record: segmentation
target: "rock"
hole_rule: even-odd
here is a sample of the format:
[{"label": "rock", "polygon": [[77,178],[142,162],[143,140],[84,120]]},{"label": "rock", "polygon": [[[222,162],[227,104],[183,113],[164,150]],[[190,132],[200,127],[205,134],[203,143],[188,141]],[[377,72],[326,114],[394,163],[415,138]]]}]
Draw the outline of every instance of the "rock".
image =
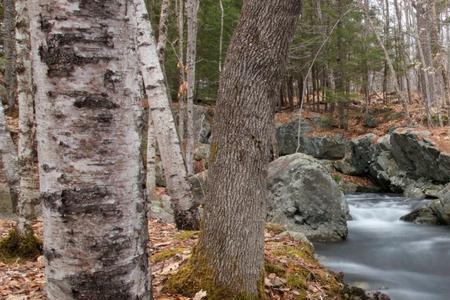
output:
[{"label": "rock", "polygon": [[208,144],[198,144],[195,149],[194,156],[194,173],[199,173],[204,171],[209,168],[208,167],[210,149],[210,145]]},{"label": "rock", "polygon": [[450,225],[450,184],[443,189],[438,193],[439,197],[438,199],[430,201],[424,205],[417,208],[410,213],[400,218],[403,219],[402,220],[419,224],[449,225]]},{"label": "rock", "polygon": [[342,135],[337,135],[335,136],[305,136],[301,137],[300,152],[310,155],[316,158],[321,159],[333,160],[342,159],[345,155],[345,149],[347,141]]},{"label": "rock", "polygon": [[[194,105],[193,114],[194,124],[194,128],[195,142],[198,143],[209,144],[211,137],[211,125],[213,121],[214,109],[210,107],[199,105]],[[178,110],[174,110],[174,115],[178,121],[179,115]]]},{"label": "rock", "polygon": [[[277,141],[278,143],[279,155],[282,156],[291,154],[296,153],[298,142],[298,133],[299,121],[297,117],[296,119],[290,122],[285,124],[283,123],[279,123],[275,124]],[[305,133],[311,132],[311,128],[309,124],[306,120],[302,119],[301,126],[301,133],[302,137]]]},{"label": "rock", "polygon": [[352,139],[348,144],[346,149],[345,158],[343,161],[336,162],[335,166],[337,170],[347,175],[367,175],[369,171],[369,166],[371,165],[373,156],[375,149],[375,144],[377,140],[377,136],[373,134],[368,134]]},{"label": "rock", "polygon": [[150,202],[150,216],[166,223],[175,223],[174,217],[173,215],[173,211],[171,207],[171,202],[170,204],[171,198],[167,195],[162,195],[161,197]]},{"label": "rock", "polygon": [[313,244],[309,241],[305,234],[301,232],[291,231],[284,231],[277,236],[282,237],[289,237],[290,239],[304,243],[310,246],[312,250],[314,248]]},{"label": "rock", "polygon": [[392,155],[399,167],[406,172],[408,176],[414,179],[425,178],[432,181],[436,181],[442,183],[446,183],[450,182],[450,155],[440,151],[436,145],[429,139],[430,133],[429,131],[419,131],[411,129],[396,129],[391,135]]},{"label": "rock", "polygon": [[270,193],[268,207],[268,220],[273,223],[283,224],[289,231],[301,232],[305,234],[307,238],[318,241],[337,241],[347,238],[347,221],[348,207],[338,185],[317,160],[308,155],[298,153],[282,157],[269,164],[268,173],[268,186]]},{"label": "rock", "polygon": [[206,194],[207,190],[207,175],[208,173],[209,172],[205,171],[194,175],[189,178],[189,182],[191,185],[191,190],[193,194],[194,202],[199,204],[203,204],[204,202],[204,198]]}]

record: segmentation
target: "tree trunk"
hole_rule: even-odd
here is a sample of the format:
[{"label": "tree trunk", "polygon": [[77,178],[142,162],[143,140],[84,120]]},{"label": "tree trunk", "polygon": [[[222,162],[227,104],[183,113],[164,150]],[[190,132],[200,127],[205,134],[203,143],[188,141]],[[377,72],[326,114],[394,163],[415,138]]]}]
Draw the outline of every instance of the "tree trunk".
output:
[{"label": "tree trunk", "polygon": [[206,289],[213,299],[216,291],[225,291],[228,296],[217,299],[263,299],[264,249],[264,227],[266,215],[266,187],[267,165],[270,158],[271,136],[273,128],[273,104],[277,98],[290,41],[293,36],[300,10],[300,0],[273,0],[267,1],[249,0],[244,2],[240,20],[231,43],[221,78],[215,117],[208,183],[209,189],[205,200],[203,230],[193,260],[194,273],[203,274],[206,267],[216,290]]},{"label": "tree trunk", "polygon": [[186,111],[185,105],[186,99],[186,74],[184,56],[184,0],[176,0],[177,6],[178,4],[177,15],[178,45],[178,62],[177,66],[179,70],[179,80],[178,103],[179,107],[178,116],[178,131],[180,139],[180,142],[183,142],[185,135]]},{"label": "tree trunk", "polygon": [[85,299],[151,299],[148,271],[146,203],[143,188],[144,175],[140,153],[142,109],[138,76],[138,63],[135,48],[135,38],[138,34],[135,23],[136,15],[128,0],[92,1],[41,0],[28,2],[30,12],[33,71],[37,89],[35,95],[40,184],[43,200],[44,236],[44,255],[46,259],[46,291],[48,300]]},{"label": "tree trunk", "polygon": [[187,63],[187,119],[186,152],[186,164],[188,175],[193,175],[194,172],[193,167],[194,153],[195,147],[193,105],[195,89],[196,63],[197,32],[197,17],[199,5],[199,0],[187,0],[186,4],[187,20],[187,57],[186,55]]},{"label": "tree trunk", "polygon": [[16,30],[17,74],[17,91],[19,111],[19,139],[18,148],[19,170],[20,178],[18,208],[17,212],[18,218],[17,229],[22,234],[26,234],[26,231],[31,230],[32,220],[34,213],[34,200],[37,194],[36,185],[34,178],[35,154],[34,148],[35,134],[35,129],[33,87],[30,37],[29,28],[30,24],[26,0],[16,0],[16,9],[17,21]]},{"label": "tree trunk", "polygon": [[152,118],[156,137],[160,152],[166,179],[168,191],[172,201],[172,206],[175,216],[175,220],[179,229],[197,229],[199,226],[199,218],[197,206],[193,202],[189,184],[187,180],[187,176],[175,123],[169,103],[167,91],[164,82],[164,77],[157,57],[155,42],[143,0],[134,0],[135,6],[138,13],[137,18],[138,34],[137,38],[140,67],[145,86],[145,90],[149,100],[150,113]]},{"label": "tree trunk", "polygon": [[0,158],[2,161],[3,169],[9,188],[13,212],[16,212],[18,202],[19,184],[20,180],[19,175],[19,168],[18,163],[17,150],[12,139],[9,131],[6,126],[6,121],[3,106],[1,99],[0,100]]},{"label": "tree trunk", "polygon": [[4,48],[6,61],[5,70],[5,83],[7,90],[7,94],[8,112],[10,113],[14,111],[14,107],[16,102],[16,88],[17,84],[16,77],[16,52],[15,29],[15,0],[3,0],[3,5],[4,17],[3,21],[4,27]]},{"label": "tree trunk", "polygon": [[159,29],[158,41],[157,46],[157,50],[161,67],[165,66],[164,65],[165,57],[165,50],[167,41],[168,23],[169,10],[170,4],[170,0],[162,0],[160,16]]}]

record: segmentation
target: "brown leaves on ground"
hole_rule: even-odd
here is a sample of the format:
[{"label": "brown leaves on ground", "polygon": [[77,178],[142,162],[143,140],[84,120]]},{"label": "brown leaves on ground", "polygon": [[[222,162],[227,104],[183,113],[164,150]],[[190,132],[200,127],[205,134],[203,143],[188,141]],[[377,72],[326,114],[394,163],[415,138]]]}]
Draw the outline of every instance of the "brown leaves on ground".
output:
[{"label": "brown leaves on ground", "polygon": [[[266,265],[265,290],[270,299],[280,300],[299,299],[340,299],[339,294],[343,285],[337,280],[335,275],[320,265],[314,257],[314,252],[310,244],[292,240],[287,234],[280,234],[280,230],[270,230],[265,234],[266,250],[265,248]],[[181,265],[191,256],[193,247],[197,244],[199,232],[178,231],[174,224],[168,224],[152,219],[149,223],[149,229],[151,240],[148,245],[151,265],[154,300],[186,300],[191,299],[180,295],[169,295],[161,292],[163,286],[170,275],[176,273]],[[17,262],[10,264],[0,263],[0,299],[19,300],[34,300],[45,299],[44,292],[44,260],[41,256],[37,261],[21,263]],[[0,219],[0,236],[5,236],[9,230],[15,226],[14,222]],[[37,220],[33,227],[38,236],[42,238],[42,220]],[[207,300],[207,292],[199,291],[193,299],[200,300]]]}]

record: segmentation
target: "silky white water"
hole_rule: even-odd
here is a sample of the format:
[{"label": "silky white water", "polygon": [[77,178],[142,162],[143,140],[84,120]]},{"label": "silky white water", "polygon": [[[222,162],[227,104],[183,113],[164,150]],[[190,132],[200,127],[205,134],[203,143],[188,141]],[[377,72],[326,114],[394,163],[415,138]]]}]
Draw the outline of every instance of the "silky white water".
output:
[{"label": "silky white water", "polygon": [[419,203],[397,196],[377,194],[346,195],[353,221],[349,221],[349,235],[346,242],[331,244],[316,244],[319,257],[322,262],[336,272],[343,272],[345,281],[352,284],[371,290],[380,290],[390,296],[394,300],[450,300],[450,227],[409,224],[398,219],[409,212]]}]

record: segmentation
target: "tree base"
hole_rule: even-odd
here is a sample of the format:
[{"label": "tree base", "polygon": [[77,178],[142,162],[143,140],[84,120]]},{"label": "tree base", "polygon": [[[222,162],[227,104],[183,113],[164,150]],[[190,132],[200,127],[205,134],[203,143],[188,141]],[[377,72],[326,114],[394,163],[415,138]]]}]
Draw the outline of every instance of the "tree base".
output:
[{"label": "tree base", "polygon": [[196,293],[202,290],[207,292],[207,296],[208,300],[221,300],[225,299],[230,300],[263,300],[267,299],[264,290],[264,274],[262,274],[259,284],[259,295],[255,296],[238,293],[229,289],[218,286],[214,281],[212,274],[214,274],[204,261],[198,258],[197,251],[194,251],[192,257],[187,261],[184,264],[177,273],[170,277],[163,288],[163,292],[167,293],[183,295],[189,297],[194,297]]},{"label": "tree base", "polygon": [[35,236],[33,230],[29,230],[23,235],[18,232],[17,228],[15,228],[10,231],[6,237],[0,240],[0,260],[6,262],[13,262],[19,260],[32,260],[38,258],[42,253],[42,241]]}]

